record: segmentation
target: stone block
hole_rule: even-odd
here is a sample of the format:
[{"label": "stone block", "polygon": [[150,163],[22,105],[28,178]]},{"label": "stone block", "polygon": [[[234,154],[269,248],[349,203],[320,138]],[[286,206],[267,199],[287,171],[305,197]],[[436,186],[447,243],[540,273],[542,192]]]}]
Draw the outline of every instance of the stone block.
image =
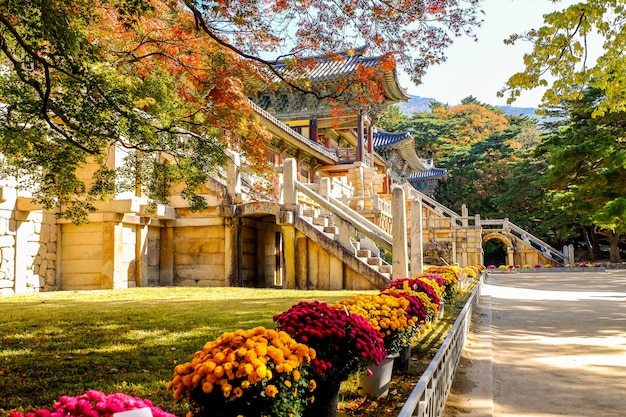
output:
[{"label": "stone block", "polygon": [[[6,235],[8,232],[8,225],[9,223],[8,218],[2,216],[2,212],[0,210],[0,236]],[[7,212],[7,216],[8,215],[11,213]]]},{"label": "stone block", "polygon": [[[51,251],[50,248],[50,244],[48,244],[48,251],[46,254],[45,259],[54,261],[55,260],[57,259],[56,251],[57,250]],[[56,249],[56,245],[55,244],[55,249]]]},{"label": "stone block", "polygon": [[10,235],[3,235],[5,236],[0,236],[0,248],[14,247],[15,243],[15,237]]},{"label": "stone block", "polygon": [[223,239],[205,240],[207,239],[194,239],[196,240],[177,241],[175,244],[175,253],[223,253],[224,251],[225,244]]},{"label": "stone block", "polygon": [[50,229],[49,242],[56,242],[58,237],[58,231],[59,227],[55,225],[50,225]]},{"label": "stone block", "polygon": [[100,275],[102,271],[103,266],[103,262],[100,260],[92,260],[79,259],[75,260],[65,260],[62,262],[63,280],[65,281],[66,274],[72,274],[70,275],[81,274],[87,274],[89,275],[96,274]]},{"label": "stone block", "polygon": [[70,260],[78,260],[101,259],[103,256],[103,249],[101,245],[86,245],[84,246],[74,245],[63,246],[62,257],[63,262]]},{"label": "stone block", "polygon": [[14,290],[11,288],[0,288],[0,296],[7,297],[15,294]]},{"label": "stone block", "polygon": [[14,285],[14,281],[13,280],[5,279],[0,279],[0,288],[13,288]]},{"label": "stone block", "polygon": [[191,280],[195,282],[200,280],[221,279],[223,282],[224,272],[223,265],[211,265],[210,267],[204,266],[175,266],[175,282],[180,283],[187,280]]},{"label": "stone block", "polygon": [[28,242],[25,249],[25,251],[23,247],[20,248],[20,254],[25,255],[37,256],[37,255],[41,253],[39,252],[43,250],[43,254],[45,257],[45,246],[42,246],[40,243],[36,242]]},{"label": "stone block", "polygon": [[50,233],[51,225],[47,224],[43,224],[42,226],[41,224],[40,238],[40,242],[44,243],[48,243],[50,240]]},{"label": "stone block", "polygon": [[[44,274],[48,267],[48,262],[46,259],[42,259],[40,264],[39,265],[39,271],[41,271],[41,274]],[[36,270],[35,273],[37,273]]]},{"label": "stone block", "polygon": [[48,269],[45,273],[45,280],[47,285],[56,285],[56,274],[54,269]]},{"label": "stone block", "polygon": [[64,273],[61,281],[63,290],[86,290],[101,289],[102,275],[99,273]]},{"label": "stone block", "polygon": [[223,264],[224,260],[224,253],[188,253],[184,254],[176,253],[174,256],[175,265],[182,265],[191,266],[195,265],[199,267],[208,266],[219,266]]}]

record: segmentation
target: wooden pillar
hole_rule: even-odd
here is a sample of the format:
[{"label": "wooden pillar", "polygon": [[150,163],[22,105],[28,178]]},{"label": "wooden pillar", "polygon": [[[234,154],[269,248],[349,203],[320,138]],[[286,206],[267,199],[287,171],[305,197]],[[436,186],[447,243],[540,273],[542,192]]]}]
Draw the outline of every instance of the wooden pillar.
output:
[{"label": "wooden pillar", "polygon": [[316,117],[314,117],[310,119],[310,139],[316,142],[317,144],[318,140],[319,131],[318,126],[318,121]]},{"label": "wooden pillar", "polygon": [[413,200],[411,204],[410,214],[411,234],[411,247],[410,258],[411,260],[410,275],[413,276],[423,273],[423,212],[422,214],[423,206],[421,199]]},{"label": "wooden pillar", "polygon": [[363,115],[359,112],[357,119],[357,136],[358,136],[356,157],[358,162],[363,162],[364,158],[363,152],[364,148],[364,136]]},{"label": "wooden pillar", "polygon": [[396,186],[392,191],[392,216],[393,220],[392,229],[393,243],[392,260],[392,278],[408,277],[408,253],[407,234],[406,213],[405,190],[400,186]]},{"label": "wooden pillar", "polygon": [[373,129],[370,125],[367,129],[367,151],[368,153],[371,157],[371,162],[370,166],[374,167],[373,158],[374,149],[373,146]]}]

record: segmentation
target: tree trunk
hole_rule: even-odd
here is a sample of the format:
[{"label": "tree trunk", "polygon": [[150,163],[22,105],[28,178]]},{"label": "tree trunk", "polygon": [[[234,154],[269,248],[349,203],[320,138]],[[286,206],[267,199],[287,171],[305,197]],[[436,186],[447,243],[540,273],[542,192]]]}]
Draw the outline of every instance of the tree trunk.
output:
[{"label": "tree trunk", "polygon": [[618,243],[619,245],[620,236],[619,234],[614,232],[615,231],[610,231],[609,234],[610,249],[609,253],[610,257],[610,263],[621,263],[621,260]]},{"label": "tree trunk", "polygon": [[599,243],[594,231],[591,230],[591,226],[582,226],[583,237],[587,246],[591,260],[597,260],[600,256],[600,250]]}]

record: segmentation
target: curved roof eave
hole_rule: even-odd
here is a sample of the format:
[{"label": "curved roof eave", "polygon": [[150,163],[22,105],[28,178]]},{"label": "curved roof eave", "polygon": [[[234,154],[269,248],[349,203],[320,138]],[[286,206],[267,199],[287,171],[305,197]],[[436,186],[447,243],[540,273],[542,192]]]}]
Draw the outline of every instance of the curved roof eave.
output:
[{"label": "curved roof eave", "polygon": [[394,102],[403,102],[411,100],[411,96],[406,93],[405,89],[400,86],[398,78],[396,68],[390,71],[386,71],[384,75],[385,83],[384,81],[383,89],[387,98]]}]

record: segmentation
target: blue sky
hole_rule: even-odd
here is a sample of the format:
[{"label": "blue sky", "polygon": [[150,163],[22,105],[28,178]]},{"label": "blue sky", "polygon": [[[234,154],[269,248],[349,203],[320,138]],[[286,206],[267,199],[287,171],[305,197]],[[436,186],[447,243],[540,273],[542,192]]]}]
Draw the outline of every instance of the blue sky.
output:
[{"label": "blue sky", "polygon": [[[544,14],[556,10],[561,9],[575,2],[571,0],[565,0],[555,4],[548,0],[485,0],[482,7],[485,12],[483,26],[477,30],[478,42],[465,38],[457,38],[454,45],[447,50],[448,61],[441,65],[430,67],[420,86],[415,86],[405,75],[401,75],[400,82],[409,94],[433,98],[451,105],[459,104],[460,100],[470,95],[476,97],[482,102],[495,105],[505,105],[505,99],[496,97],[496,92],[502,88],[509,77],[523,69],[522,61],[524,53],[532,50],[529,43],[518,43],[514,46],[504,45],[503,40],[513,33],[518,33],[542,26]],[[519,107],[536,107],[543,92],[538,90],[531,90],[523,93],[513,105]]]}]

